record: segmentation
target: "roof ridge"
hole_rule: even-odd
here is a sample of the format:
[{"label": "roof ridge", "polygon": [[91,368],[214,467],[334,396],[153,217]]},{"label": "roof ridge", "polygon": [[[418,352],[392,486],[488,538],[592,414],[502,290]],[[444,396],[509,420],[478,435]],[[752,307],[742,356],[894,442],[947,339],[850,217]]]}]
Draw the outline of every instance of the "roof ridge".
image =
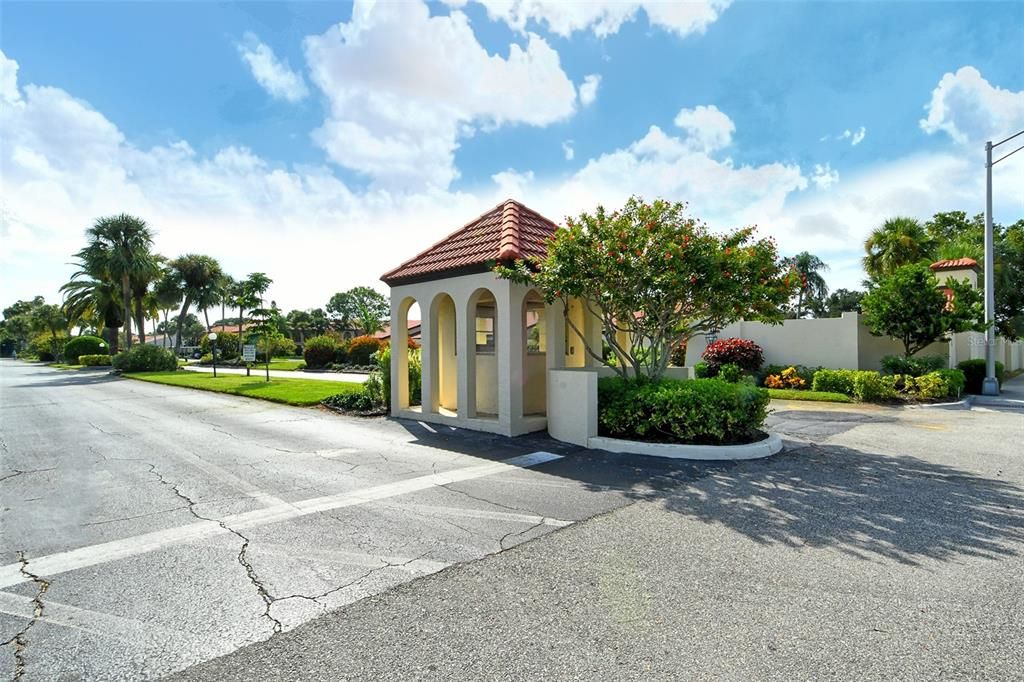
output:
[{"label": "roof ridge", "polygon": [[509,199],[504,202],[502,209],[501,230],[497,254],[498,260],[514,260],[521,257],[520,222],[519,205],[513,199]]}]

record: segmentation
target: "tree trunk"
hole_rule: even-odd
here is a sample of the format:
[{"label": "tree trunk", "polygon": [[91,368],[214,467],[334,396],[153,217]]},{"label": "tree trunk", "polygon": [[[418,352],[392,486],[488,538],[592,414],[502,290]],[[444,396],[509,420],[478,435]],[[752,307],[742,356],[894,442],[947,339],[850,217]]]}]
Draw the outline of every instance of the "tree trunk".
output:
[{"label": "tree trunk", "polygon": [[204,314],[204,319],[206,323],[207,331],[208,332],[212,331],[211,330],[210,324],[208,316],[208,309],[204,308],[203,312]]},{"label": "tree trunk", "polygon": [[123,327],[125,331],[125,341],[126,349],[130,349],[131,345],[131,321],[133,318],[131,304],[131,293],[129,279],[126,273],[122,278],[122,290],[123,298],[124,318]]},{"label": "tree trunk", "polygon": [[239,311],[238,334],[239,338],[238,343],[238,351],[240,355],[242,354],[243,338],[243,309],[241,305],[239,305]]},{"label": "tree trunk", "polygon": [[110,335],[108,342],[111,356],[116,356],[119,351],[119,327],[109,327]]},{"label": "tree trunk", "polygon": [[186,294],[180,313],[178,317],[176,332],[176,337],[174,349],[177,356],[180,352],[182,337],[182,330],[185,318],[191,303],[191,295]]},{"label": "tree trunk", "polygon": [[145,319],[145,315],[142,306],[142,298],[138,296],[135,299],[135,305],[136,325],[138,329],[139,339],[140,344],[145,344],[146,337],[145,332],[145,327],[144,323]]},{"label": "tree trunk", "polygon": [[168,315],[168,309],[163,309],[164,319],[164,332],[162,341],[164,349],[166,349],[168,344],[167,343],[169,334]]}]

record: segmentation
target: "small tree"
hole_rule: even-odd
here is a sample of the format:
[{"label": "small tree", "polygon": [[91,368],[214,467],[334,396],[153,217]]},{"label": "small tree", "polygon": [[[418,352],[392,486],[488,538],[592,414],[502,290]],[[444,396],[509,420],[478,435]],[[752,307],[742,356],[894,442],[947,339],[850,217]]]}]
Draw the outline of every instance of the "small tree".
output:
[{"label": "small tree", "polygon": [[[800,279],[782,263],[771,239],[755,239],[753,228],[738,229],[724,235],[712,234],[705,224],[685,215],[685,204],[659,200],[650,205],[633,196],[620,211],[608,212],[600,205],[593,214],[582,213],[551,238],[546,258],[495,268],[501,276],[535,287],[549,303],[560,300],[567,306],[570,297],[577,298],[603,322],[603,335],[616,360],[611,365],[622,377],[660,379],[669,361],[672,348],[696,335],[721,328],[741,318],[777,322],[782,319],[781,306],[788,301]],[[603,364],[602,347],[591,348],[583,333],[567,315],[570,328],[580,338],[588,354]],[[619,343],[618,331],[628,335],[629,344]]]},{"label": "small tree", "polygon": [[967,282],[949,281],[947,285],[951,292],[951,298],[947,298],[929,267],[920,263],[900,267],[890,276],[882,278],[863,298],[862,305],[865,323],[874,336],[889,336],[903,344],[905,357],[910,357],[950,333],[985,329],[982,295]]}]

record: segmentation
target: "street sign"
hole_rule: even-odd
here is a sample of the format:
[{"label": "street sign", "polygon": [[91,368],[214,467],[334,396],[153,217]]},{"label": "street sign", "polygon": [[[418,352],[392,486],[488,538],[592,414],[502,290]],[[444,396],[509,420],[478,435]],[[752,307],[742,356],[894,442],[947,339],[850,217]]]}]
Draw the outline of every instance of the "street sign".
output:
[{"label": "street sign", "polygon": [[243,360],[246,362],[255,362],[256,358],[256,345],[251,345],[247,344],[243,346]]}]

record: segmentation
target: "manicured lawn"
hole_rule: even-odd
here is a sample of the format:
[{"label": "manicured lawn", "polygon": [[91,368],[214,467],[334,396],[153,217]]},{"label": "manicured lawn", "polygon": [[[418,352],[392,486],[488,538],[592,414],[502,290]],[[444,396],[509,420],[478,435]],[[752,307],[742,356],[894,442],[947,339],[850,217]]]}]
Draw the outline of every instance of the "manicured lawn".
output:
[{"label": "manicured lawn", "polygon": [[[274,370],[293,371],[297,369],[299,365],[305,364],[303,358],[279,358],[277,359],[271,359],[270,365],[270,369]],[[264,365],[257,363],[262,367]]]},{"label": "manicured lawn", "polygon": [[54,363],[49,363],[49,366],[58,369],[82,369],[83,365],[76,364]]},{"label": "manicured lawn", "polygon": [[767,389],[771,399],[788,400],[817,401],[845,403],[854,402],[853,398],[844,394],[831,392],[806,390],[784,389]]},{"label": "manicured lawn", "polygon": [[330,382],[307,379],[273,378],[269,382],[255,376],[228,375],[223,374],[214,379],[213,374],[179,371],[177,372],[153,372],[124,374],[128,378],[169,385],[231,394],[300,406],[314,405],[329,396],[358,390],[362,384],[347,382]]}]

